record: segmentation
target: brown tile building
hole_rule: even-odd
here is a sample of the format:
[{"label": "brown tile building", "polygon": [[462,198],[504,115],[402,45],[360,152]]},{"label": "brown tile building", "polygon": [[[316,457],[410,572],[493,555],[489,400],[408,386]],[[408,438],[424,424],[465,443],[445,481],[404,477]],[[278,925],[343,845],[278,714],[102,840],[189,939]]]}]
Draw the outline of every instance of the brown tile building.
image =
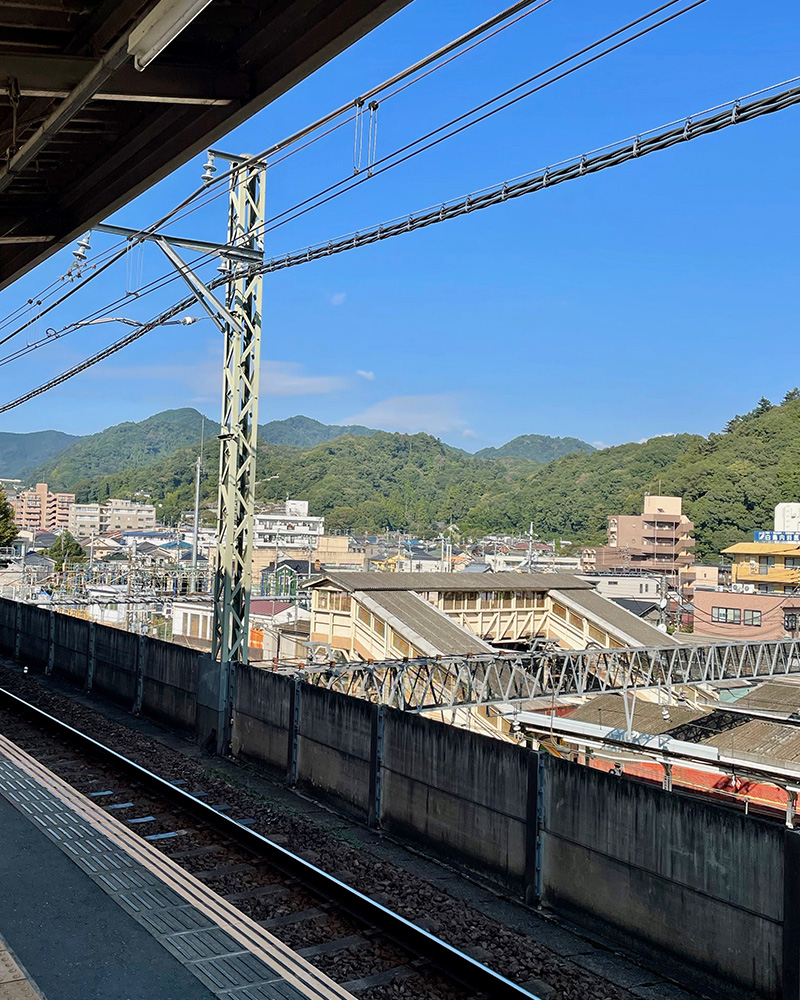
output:
[{"label": "brown tile building", "polygon": [[52,493],[46,483],[37,483],[34,488],[20,492],[10,500],[15,513],[15,522],[19,528],[41,531],[58,532],[68,527],[70,505],[75,503],[75,495],[67,493]]},{"label": "brown tile building", "polygon": [[678,586],[680,573],[693,564],[694,558],[691,551],[695,544],[691,534],[695,526],[682,512],[681,497],[655,496],[649,495],[644,497],[644,507],[642,515],[609,515],[608,520],[608,542],[605,546],[583,550],[583,572],[592,572],[612,569],[637,570],[667,576],[674,585]]}]

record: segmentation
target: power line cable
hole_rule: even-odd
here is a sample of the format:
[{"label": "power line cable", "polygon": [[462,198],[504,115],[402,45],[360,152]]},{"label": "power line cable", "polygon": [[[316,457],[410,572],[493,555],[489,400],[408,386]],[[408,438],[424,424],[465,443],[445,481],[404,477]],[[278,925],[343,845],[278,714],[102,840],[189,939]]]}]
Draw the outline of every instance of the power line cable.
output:
[{"label": "power line cable", "polygon": [[[442,66],[452,61],[538,10],[548,5],[553,0],[520,0],[442,47],[354,99],[254,156],[245,158],[242,166],[260,161],[295,144],[390,87],[407,80],[411,76],[446,56],[450,56]],[[227,193],[221,184],[232,177],[239,168],[232,168],[209,181],[184,199],[167,214],[139,232],[144,235],[174,222]],[[44,292],[39,293],[0,322],[0,331],[8,326],[19,313],[24,313],[31,303],[44,299],[52,286],[47,286]],[[355,119],[351,116],[299,148],[305,148]],[[440,67],[435,66],[415,79],[408,82],[387,96],[385,100],[422,79]],[[87,282],[83,282],[37,317],[56,307]],[[33,324],[32,320],[0,341],[4,343]],[[100,260],[106,255],[129,241],[120,241],[100,255]],[[180,215],[181,210],[193,205],[191,212]],[[208,197],[210,188],[221,188]],[[461,53],[455,51],[471,42]]]},{"label": "power line cable", "polygon": [[[209,283],[210,290],[238,279],[244,274],[270,273],[377,242],[446,221],[609,168],[646,155],[800,104],[800,86],[746,103],[745,97],[692,116],[660,130],[654,129],[618,143],[603,147],[594,154],[585,154],[510,183],[480,191],[453,202],[446,203],[378,226],[366,231],[352,233],[336,240],[307,247],[297,252],[244,268],[236,275],[225,274]],[[45,383],[0,407],[0,413],[6,412],[61,384],[121,350],[190,306],[196,300],[189,296],[125,337]],[[766,94],[784,85],[777,85],[756,93]]]},{"label": "power line cable", "polygon": [[[369,172],[348,184],[348,178],[344,178],[289,208],[268,220],[256,230],[256,234],[272,232],[358,186],[374,176],[384,173],[444,141],[562,79],[665,24],[679,17],[708,1],[697,0],[680,10],[606,49],[551,79],[544,82],[498,107],[491,109],[478,118],[468,122],[444,135],[438,135],[443,131],[461,122],[532,82],[539,79],[599,46],[680,2],[680,0],[667,0],[667,2],[567,57],[538,72],[524,81],[484,102],[413,141],[399,148],[372,164]],[[5,364],[55,340],[77,328],[77,323],[61,331],[57,336],[48,336],[18,352],[0,360],[0,364]],[[137,299],[170,283],[175,278],[165,275],[136,293]],[[382,88],[400,79],[405,74],[400,74],[385,84],[372,89],[360,101],[379,93]],[[214,259],[214,255],[208,254],[195,259],[189,266],[197,267],[206,260]],[[104,306],[98,311],[102,312],[117,308],[127,300],[126,298]],[[48,312],[59,304],[73,292],[70,292],[43,312]],[[541,8],[548,0],[541,0],[528,14]],[[412,148],[437,135],[439,137],[417,149]],[[0,340],[0,344],[5,343],[20,330]],[[397,161],[393,158],[409,150],[408,154]],[[457,43],[452,43],[446,48],[449,52]],[[261,156],[250,158],[249,162],[256,162]],[[431,56],[422,63],[429,62],[435,57]],[[283,144],[278,144],[270,149],[278,149]],[[518,4],[508,10],[520,9]],[[331,120],[335,113],[322,121]],[[229,176],[235,171],[229,171],[224,176]],[[379,164],[385,164],[379,169],[375,169]],[[479,29],[474,29],[472,37]],[[148,229],[158,227],[158,223]],[[223,179],[219,177],[215,182]]]}]

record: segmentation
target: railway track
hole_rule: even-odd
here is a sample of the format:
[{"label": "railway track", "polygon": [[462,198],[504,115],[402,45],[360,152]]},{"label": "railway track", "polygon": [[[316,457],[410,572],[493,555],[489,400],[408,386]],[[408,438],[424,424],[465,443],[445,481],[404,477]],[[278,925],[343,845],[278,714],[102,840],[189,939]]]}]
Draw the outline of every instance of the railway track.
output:
[{"label": "railway track", "polygon": [[183,781],[168,781],[0,687],[0,727],[7,738],[164,853],[362,1000],[398,1000],[407,996],[423,1000],[531,1000],[533,994],[318,867],[285,845],[266,838],[251,828],[252,818],[227,816],[230,806]]}]

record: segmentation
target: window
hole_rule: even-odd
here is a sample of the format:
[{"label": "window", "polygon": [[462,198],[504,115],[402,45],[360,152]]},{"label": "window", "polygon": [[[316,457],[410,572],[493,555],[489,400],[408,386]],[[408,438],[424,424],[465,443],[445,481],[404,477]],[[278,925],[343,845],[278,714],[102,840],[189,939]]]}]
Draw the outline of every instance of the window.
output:
[{"label": "window", "polygon": [[357,616],[360,621],[364,624],[369,627],[371,618],[370,614],[367,610],[360,606],[358,606],[357,611]]},{"label": "window", "polygon": [[785,567],[788,569],[800,569],[800,558],[796,557],[786,557],[785,560]]},{"label": "window", "polygon": [[798,629],[798,613],[784,613],[784,630],[788,632],[796,632]]},{"label": "window", "polygon": [[758,563],[758,571],[759,575],[767,575],[770,569],[774,567],[775,563],[775,556],[759,556]]},{"label": "window", "polygon": [[565,608],[557,603],[553,602],[553,613],[561,619],[566,620],[567,616],[567,612]]},{"label": "window", "polygon": [[761,620],[762,612],[760,611],[744,609],[744,620],[743,618],[744,625],[761,627]]},{"label": "window", "polygon": [[712,621],[715,622],[730,624],[741,624],[741,610],[732,608],[712,607]]},{"label": "window", "polygon": [[410,654],[411,648],[408,642],[403,639],[392,630],[392,647],[398,651],[403,657],[408,657]]},{"label": "window", "polygon": [[373,619],[373,626],[376,633],[381,637],[385,637],[386,628],[385,623],[375,617]]}]

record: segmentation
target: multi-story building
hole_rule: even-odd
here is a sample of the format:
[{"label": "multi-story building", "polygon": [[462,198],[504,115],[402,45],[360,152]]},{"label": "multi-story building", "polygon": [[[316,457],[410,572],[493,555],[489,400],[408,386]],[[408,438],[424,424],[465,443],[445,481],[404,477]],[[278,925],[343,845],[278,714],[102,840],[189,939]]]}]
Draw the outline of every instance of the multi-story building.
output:
[{"label": "multi-story building", "polygon": [[69,508],[68,530],[77,537],[87,537],[119,531],[152,531],[156,524],[156,509],[154,505],[141,504],[126,500],[113,498],[101,503],[77,504],[73,502]]},{"label": "multi-story building", "polygon": [[613,569],[639,570],[667,576],[674,585],[678,585],[681,572],[693,563],[692,549],[696,541],[690,536],[695,526],[682,512],[682,499],[677,497],[647,495],[644,499],[643,515],[610,515],[608,519],[608,541],[605,546],[584,550],[582,568],[585,573]]},{"label": "multi-story building", "polygon": [[18,493],[10,501],[15,513],[15,521],[18,527],[38,531],[60,532],[68,527],[70,505],[75,502],[75,495],[67,493],[52,493],[46,483],[37,483],[35,487]]},{"label": "multi-story building", "polygon": [[741,592],[769,594],[790,594],[800,585],[800,542],[766,542],[754,541],[737,543],[723,550],[723,554],[731,558],[732,587]]},{"label": "multi-story building", "polygon": [[294,500],[286,500],[285,502],[271,505],[267,510],[256,513],[254,519],[254,548],[277,548],[282,551],[290,550],[307,552],[317,548],[318,541],[324,532],[324,517],[308,515],[308,501]]},{"label": "multi-story building", "polygon": [[712,637],[733,640],[774,640],[788,637],[797,638],[800,633],[800,595],[792,595],[787,588],[787,593],[771,593],[698,590],[694,596],[694,633],[699,637]]}]

